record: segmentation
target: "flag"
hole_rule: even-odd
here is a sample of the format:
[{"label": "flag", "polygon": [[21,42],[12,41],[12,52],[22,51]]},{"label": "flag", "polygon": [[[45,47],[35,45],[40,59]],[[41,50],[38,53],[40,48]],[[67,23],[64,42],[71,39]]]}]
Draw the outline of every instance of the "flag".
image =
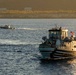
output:
[{"label": "flag", "polygon": [[71,35],[74,35],[74,32],[71,31],[71,33],[70,31]]},{"label": "flag", "polygon": [[71,31],[72,32],[70,32],[72,37],[76,36],[75,35],[75,33]]}]

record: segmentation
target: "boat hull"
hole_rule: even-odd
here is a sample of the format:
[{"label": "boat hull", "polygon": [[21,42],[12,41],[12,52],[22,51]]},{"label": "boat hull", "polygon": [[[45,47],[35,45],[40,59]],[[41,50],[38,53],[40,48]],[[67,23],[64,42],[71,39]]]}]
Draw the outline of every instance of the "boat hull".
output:
[{"label": "boat hull", "polygon": [[74,50],[66,49],[66,50],[61,48],[57,49],[59,48],[53,48],[49,46],[41,44],[39,47],[39,50],[42,56],[42,59],[59,59],[72,58],[76,57],[76,51]]}]

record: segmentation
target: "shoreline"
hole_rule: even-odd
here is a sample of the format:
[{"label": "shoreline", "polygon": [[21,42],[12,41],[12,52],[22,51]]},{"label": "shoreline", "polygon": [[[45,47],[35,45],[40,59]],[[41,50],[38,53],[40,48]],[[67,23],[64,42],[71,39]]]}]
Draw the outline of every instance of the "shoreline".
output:
[{"label": "shoreline", "polygon": [[56,10],[42,11],[35,11],[37,10],[33,11],[32,10],[28,11],[25,11],[21,10],[23,11],[17,10],[3,10],[5,11],[0,11],[0,18],[19,18],[28,19],[35,18],[33,19],[37,18],[40,19],[38,18],[43,19],[48,18],[46,19],[55,18],[76,18],[76,10]]}]

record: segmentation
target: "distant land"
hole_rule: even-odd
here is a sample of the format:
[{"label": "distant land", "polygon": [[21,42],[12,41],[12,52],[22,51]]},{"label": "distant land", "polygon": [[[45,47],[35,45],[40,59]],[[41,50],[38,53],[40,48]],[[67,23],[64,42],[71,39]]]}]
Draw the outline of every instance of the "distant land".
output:
[{"label": "distant land", "polygon": [[76,0],[0,0],[0,18],[76,18]]}]

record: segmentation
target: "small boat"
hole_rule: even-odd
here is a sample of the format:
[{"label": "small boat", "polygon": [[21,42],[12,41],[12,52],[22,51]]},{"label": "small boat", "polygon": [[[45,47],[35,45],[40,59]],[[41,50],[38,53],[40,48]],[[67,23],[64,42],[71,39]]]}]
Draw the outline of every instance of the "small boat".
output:
[{"label": "small boat", "polygon": [[4,26],[0,26],[1,29],[14,29],[16,28],[9,26],[11,25],[6,25]]},{"label": "small boat", "polygon": [[52,60],[59,59],[64,59],[75,58],[76,56],[76,38],[74,32],[71,31],[71,33],[70,31],[71,35],[69,38],[68,33],[68,29],[67,29],[60,27],[57,27],[53,28],[49,30],[48,29],[49,35],[48,39],[46,36],[42,37],[43,41],[39,46],[39,50],[42,56],[42,59],[54,59]]}]

